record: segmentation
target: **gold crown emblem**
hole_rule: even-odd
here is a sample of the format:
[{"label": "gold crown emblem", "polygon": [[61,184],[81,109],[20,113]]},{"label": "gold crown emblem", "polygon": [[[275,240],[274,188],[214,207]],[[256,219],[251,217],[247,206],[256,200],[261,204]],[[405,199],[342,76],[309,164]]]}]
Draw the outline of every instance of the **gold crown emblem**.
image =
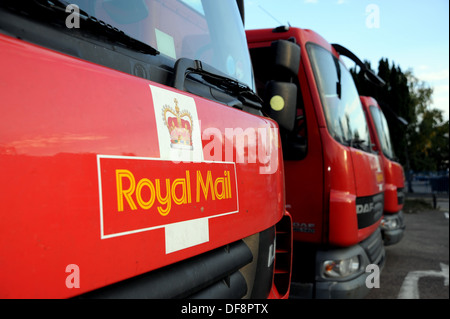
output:
[{"label": "gold crown emblem", "polygon": [[168,105],[164,105],[162,112],[163,114],[163,120],[165,124],[169,131],[171,142],[171,148],[186,149],[193,150],[192,137],[193,123],[191,114],[186,110],[180,112],[180,108],[178,106],[178,100],[174,99],[175,106],[175,110]]}]

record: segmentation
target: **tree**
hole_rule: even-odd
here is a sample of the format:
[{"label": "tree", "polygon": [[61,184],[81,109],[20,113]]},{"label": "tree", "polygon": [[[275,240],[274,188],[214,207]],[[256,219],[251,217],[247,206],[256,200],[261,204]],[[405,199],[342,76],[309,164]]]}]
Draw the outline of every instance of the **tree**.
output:
[{"label": "tree", "polygon": [[[442,111],[430,107],[432,100],[433,89],[426,83],[417,79],[410,70],[403,72],[399,66],[391,65],[387,59],[383,58],[379,61],[378,74],[387,84],[382,87],[377,87],[366,81],[361,71],[351,70],[360,94],[374,97],[379,103],[387,117],[391,134],[394,149],[401,163],[407,168],[417,171],[448,170],[449,142],[449,121],[444,122]],[[407,126],[403,125],[396,119],[399,115],[409,123]],[[365,62],[369,67],[369,63]]]}]

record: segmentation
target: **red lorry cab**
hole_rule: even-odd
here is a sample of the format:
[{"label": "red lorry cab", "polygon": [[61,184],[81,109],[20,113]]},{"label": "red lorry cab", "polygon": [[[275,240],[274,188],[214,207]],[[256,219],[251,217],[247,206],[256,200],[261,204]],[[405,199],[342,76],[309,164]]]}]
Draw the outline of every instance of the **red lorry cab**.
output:
[{"label": "red lorry cab", "polygon": [[399,242],[402,238],[404,233],[405,227],[402,210],[404,202],[404,196],[405,178],[403,168],[399,163],[394,160],[395,156],[391,141],[388,124],[383,112],[375,99],[371,97],[361,96],[360,98],[368,121],[372,141],[374,148],[380,155],[382,159],[382,164],[385,180],[384,216],[381,225],[381,229],[385,245],[391,245]]},{"label": "red lorry cab", "polygon": [[285,298],[289,295],[291,262],[292,224],[285,207],[283,163],[277,123],[261,115],[261,102],[254,92],[253,77],[241,17],[234,1],[130,1],[78,1],[68,6],[62,1],[2,1],[0,8],[0,94],[1,98],[0,155],[0,200],[2,204],[0,230],[0,298],[67,298],[71,297],[130,298]]},{"label": "red lorry cab", "polygon": [[[372,151],[368,127],[358,93],[350,73],[344,65],[334,47],[314,31],[304,29],[280,27],[275,29],[251,30],[246,31],[259,94],[264,97],[266,111],[272,118],[284,120],[279,122],[284,155],[286,190],[286,204],[294,223],[294,249],[293,282],[291,288],[291,296],[326,298],[340,298],[363,297],[368,291],[365,282],[367,276],[366,265],[375,264],[381,268],[384,264],[384,249],[379,227],[383,212],[384,190],[384,176],[379,155]],[[293,47],[291,54],[284,57],[289,63],[280,64],[278,49],[280,45]],[[284,91],[276,88],[278,82],[287,83]],[[293,87],[290,92],[287,87]]]}]

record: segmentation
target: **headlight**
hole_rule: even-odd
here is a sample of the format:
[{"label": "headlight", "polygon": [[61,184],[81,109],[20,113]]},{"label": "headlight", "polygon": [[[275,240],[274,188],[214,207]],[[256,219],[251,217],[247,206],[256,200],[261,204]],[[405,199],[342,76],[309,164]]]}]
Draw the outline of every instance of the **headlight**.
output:
[{"label": "headlight", "polygon": [[383,218],[381,222],[381,227],[386,230],[394,230],[398,228],[399,228],[399,223],[397,218],[387,218],[389,219]]},{"label": "headlight", "polygon": [[326,277],[336,278],[348,276],[358,271],[360,267],[360,262],[358,256],[354,256],[348,259],[336,260],[328,260],[323,263],[323,272]]}]

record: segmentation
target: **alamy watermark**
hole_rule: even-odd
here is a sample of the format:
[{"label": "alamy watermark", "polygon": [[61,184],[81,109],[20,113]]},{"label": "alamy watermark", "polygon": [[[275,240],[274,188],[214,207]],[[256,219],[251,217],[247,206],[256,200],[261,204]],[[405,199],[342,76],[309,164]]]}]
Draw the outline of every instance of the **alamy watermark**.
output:
[{"label": "alamy watermark", "polygon": [[[68,289],[80,288],[80,267],[76,264],[70,264],[66,266],[65,272],[69,274],[66,276],[65,284]],[[370,273],[366,278],[365,283],[367,288],[371,289],[374,288],[380,288],[380,273],[379,266],[375,264],[369,264],[366,268],[366,273]]]},{"label": "alamy watermark", "polygon": [[79,288],[80,288],[80,269],[78,265],[74,264],[70,264],[66,266],[65,272],[70,274],[66,276],[65,284],[68,289]]},{"label": "alamy watermark", "polygon": [[[365,23],[366,27],[370,29],[375,28],[377,29],[380,28],[380,9],[378,5],[373,3],[367,5],[365,9],[366,18]],[[78,6],[74,4],[67,5],[65,10],[68,15],[65,22],[67,28],[71,29],[74,28],[80,28],[80,10]]]},{"label": "alamy watermark", "polygon": [[65,21],[66,27],[70,29],[75,28],[80,28],[80,10],[78,6],[74,4],[70,4],[66,6],[65,13],[69,13]]},{"label": "alamy watermark", "polygon": [[365,24],[367,28],[371,29],[375,28],[376,29],[380,28],[380,9],[378,5],[374,4],[371,4],[367,5],[365,10],[366,14],[366,17]]},{"label": "alamy watermark", "polygon": [[365,283],[367,288],[371,289],[374,288],[380,288],[380,270],[378,265],[374,264],[369,264],[366,268],[366,273],[370,273],[366,278]]},{"label": "alamy watermark", "polygon": [[225,135],[217,128],[205,128],[202,134],[202,139],[204,143],[203,151],[208,161],[221,161],[251,164],[259,164],[259,174],[274,174],[279,168],[278,164],[279,158],[278,154],[279,142],[278,129],[269,127],[263,128],[256,128],[250,127],[245,129],[239,128],[225,128]]}]

